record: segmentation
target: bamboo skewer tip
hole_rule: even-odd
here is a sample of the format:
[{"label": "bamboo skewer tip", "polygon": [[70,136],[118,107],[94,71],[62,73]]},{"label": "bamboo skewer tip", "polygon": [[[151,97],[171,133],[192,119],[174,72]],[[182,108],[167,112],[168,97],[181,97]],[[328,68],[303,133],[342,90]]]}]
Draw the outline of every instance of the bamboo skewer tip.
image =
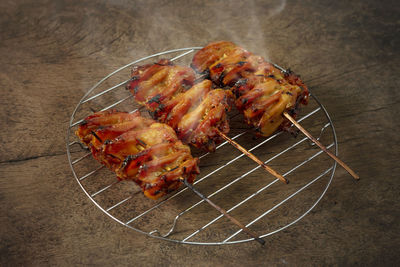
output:
[{"label": "bamboo skewer tip", "polygon": [[262,239],[255,233],[248,228],[237,220],[237,219],[232,216],[224,209],[219,206],[213,202],[208,198],[201,193],[190,184],[185,178],[181,177],[179,178],[184,184],[184,185],[190,189],[201,198],[227,218],[233,223],[243,230],[246,233],[253,238],[262,245],[264,245],[265,243],[266,242]]},{"label": "bamboo skewer tip", "polygon": [[347,171],[354,179],[358,180],[360,179],[358,175],[346,164],[335,155],[331,152],[315,138],[306,130],[289,114],[285,111],[283,114],[285,117],[305,135],[318,146],[333,159]]},{"label": "bamboo skewer tip", "polygon": [[217,130],[218,134],[225,140],[228,142],[247,156],[258,164],[264,169],[277,178],[283,182],[287,184],[290,182],[284,177],[259,159],[253,154],[236,142],[230,138],[218,129]]}]

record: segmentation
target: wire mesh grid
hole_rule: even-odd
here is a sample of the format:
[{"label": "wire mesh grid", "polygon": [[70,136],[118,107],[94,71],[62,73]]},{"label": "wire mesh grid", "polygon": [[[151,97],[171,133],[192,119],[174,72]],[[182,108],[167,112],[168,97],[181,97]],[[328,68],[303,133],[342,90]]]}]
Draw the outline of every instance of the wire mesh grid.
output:
[{"label": "wire mesh grid", "polygon": [[[230,114],[230,136],[290,181],[288,185],[284,184],[237,151],[226,142],[219,144],[215,153],[205,153],[192,148],[193,155],[199,157],[201,174],[197,178],[194,184],[197,189],[263,238],[283,230],[299,221],[313,209],[325,194],[334,176],[336,163],[328,157],[316,146],[303,136],[294,137],[286,132],[278,132],[267,138],[255,138],[249,127],[244,125],[242,116],[236,110]],[[254,240],[243,233],[241,229],[234,225],[221,214],[214,210],[187,188],[183,188],[156,201],[147,199],[133,182],[117,180],[114,174],[92,158],[89,151],[83,147],[73,133],[84,118],[95,111],[114,109],[132,112],[140,107],[134,103],[132,95],[125,88],[132,65],[153,62],[159,58],[168,58],[181,64],[188,64],[191,59],[190,54],[202,47],[192,47],[171,50],[151,55],[132,62],[116,70],[99,81],[81,99],[72,114],[67,133],[67,155],[73,174],[81,188],[93,203],[107,215],[118,222],[130,228],[153,237],[180,243],[210,245],[235,244]],[[315,136],[337,155],[338,151],[336,135],[332,122],[326,110],[315,96],[311,95],[309,105],[302,109],[299,121]]]}]

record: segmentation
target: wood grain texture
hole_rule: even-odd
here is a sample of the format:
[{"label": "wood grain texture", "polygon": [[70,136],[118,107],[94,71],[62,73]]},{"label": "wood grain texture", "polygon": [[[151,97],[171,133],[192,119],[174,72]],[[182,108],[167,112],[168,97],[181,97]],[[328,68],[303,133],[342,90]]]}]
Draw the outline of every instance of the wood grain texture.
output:
[{"label": "wood grain texture", "polygon": [[[400,95],[398,74],[400,70],[399,4],[395,1],[231,1],[116,1],[21,1],[0,1],[0,128],[0,238],[0,266],[85,265],[138,265],[142,266],[189,265],[201,266],[228,265],[241,266],[280,265],[400,265],[399,189],[400,127],[399,114]],[[97,81],[115,69],[135,59],[157,52],[180,47],[203,46],[212,40],[231,40],[271,60],[300,74],[331,115],[338,135],[339,155],[362,179],[357,183],[342,169],[338,168],[331,186],[322,200],[310,214],[290,228],[266,238],[265,249],[255,242],[236,245],[207,247],[182,245],[146,237],[118,224],[106,216],[89,201],[72,177],[65,150],[65,136],[71,113],[83,94]],[[247,169],[252,163],[243,159],[233,170]],[[204,162],[205,167],[219,163],[218,156],[214,162]],[[257,151],[256,156],[267,156],[268,151]],[[285,164],[277,164],[277,168],[285,169]],[[308,171],[304,169],[301,174],[306,175]]]}]

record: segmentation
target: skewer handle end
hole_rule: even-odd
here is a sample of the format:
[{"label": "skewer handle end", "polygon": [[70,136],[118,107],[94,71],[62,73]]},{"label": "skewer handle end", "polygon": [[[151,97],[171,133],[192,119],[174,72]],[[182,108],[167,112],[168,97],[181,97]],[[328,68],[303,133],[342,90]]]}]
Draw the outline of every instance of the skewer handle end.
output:
[{"label": "skewer handle end", "polygon": [[333,159],[347,171],[354,179],[358,180],[360,179],[358,175],[346,164],[332,153],[323,145],[306,130],[290,115],[286,112],[282,114],[295,126],[305,135],[318,146]]},{"label": "skewer handle end", "polygon": [[280,174],[268,166],[254,155],[249,151],[230,138],[218,129],[217,130],[218,134],[225,140],[247,156],[258,164],[265,170],[283,182],[287,184],[290,182],[284,177]]}]

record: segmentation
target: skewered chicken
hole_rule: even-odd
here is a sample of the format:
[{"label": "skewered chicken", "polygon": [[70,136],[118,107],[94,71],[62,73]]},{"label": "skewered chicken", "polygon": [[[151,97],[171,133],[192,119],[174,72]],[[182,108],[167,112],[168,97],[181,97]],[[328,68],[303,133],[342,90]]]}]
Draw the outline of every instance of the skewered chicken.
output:
[{"label": "skewered chicken", "polygon": [[208,151],[214,151],[216,144],[220,143],[222,139],[218,133],[218,130],[224,133],[229,133],[229,126],[226,113],[230,110],[233,100],[233,96],[231,92],[220,89],[211,90],[212,82],[208,79],[194,85],[194,71],[188,67],[173,66],[169,60],[162,60],[155,64],[136,67],[133,69],[132,78],[127,87],[134,96],[135,100],[146,107],[152,113],[154,118],[169,125],[175,129],[179,139],[198,148],[202,148]]},{"label": "skewered chicken", "polygon": [[271,134],[279,128],[285,130],[289,128],[290,122],[281,115],[286,111],[294,117],[296,116],[300,103],[306,105],[308,102],[308,89],[298,76],[289,71],[287,72],[282,72],[271,64],[267,62],[261,57],[255,55],[240,47],[230,42],[222,41],[209,44],[196,53],[192,61],[191,66],[198,72],[203,73],[207,73],[212,81],[219,86],[229,86],[236,97],[235,105],[244,114],[246,122],[256,128],[260,135],[267,136]]},{"label": "skewered chicken", "polygon": [[131,113],[112,111],[99,112],[87,117],[80,125],[76,132],[81,141],[88,146],[95,158],[100,162],[116,173],[119,179],[123,179],[132,180],[140,186],[146,196],[152,199],[156,199],[178,188],[181,184],[180,178],[187,179],[188,182],[192,183],[199,172],[198,165],[198,159],[191,156],[189,147],[181,142],[177,137],[173,129],[165,124],[140,116],[139,112]]},{"label": "skewered chicken", "polygon": [[168,100],[176,94],[186,90],[193,86],[195,78],[195,73],[190,67],[176,66],[170,61],[166,59],[163,59],[156,63],[140,66],[134,66],[129,84],[127,85],[127,89],[131,90],[137,102],[145,106],[148,110],[153,111],[157,109],[159,105]]}]

